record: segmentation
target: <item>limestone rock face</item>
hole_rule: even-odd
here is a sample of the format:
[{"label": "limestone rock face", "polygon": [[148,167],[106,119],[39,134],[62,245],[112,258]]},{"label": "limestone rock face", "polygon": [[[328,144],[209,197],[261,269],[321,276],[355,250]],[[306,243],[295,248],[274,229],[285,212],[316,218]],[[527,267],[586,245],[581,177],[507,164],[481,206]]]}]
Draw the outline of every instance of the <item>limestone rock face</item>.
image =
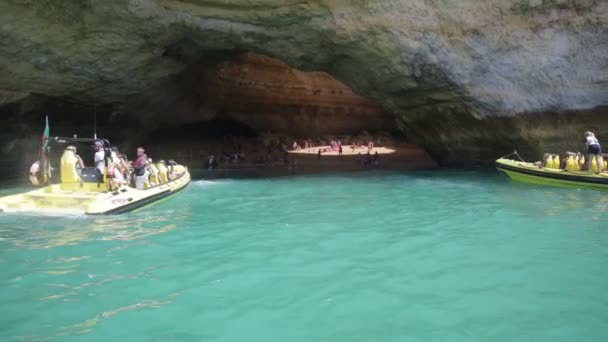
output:
[{"label": "limestone rock face", "polygon": [[390,119],[382,107],[356,94],[347,86],[325,73],[319,72],[302,72],[291,68],[287,65],[275,59],[246,52],[233,59],[221,63],[215,67],[203,69],[200,89],[201,105],[208,111],[224,117],[229,117],[260,131],[270,128],[275,131],[289,132],[301,136],[337,133],[359,133],[365,129],[373,131],[387,129],[395,121]]},{"label": "limestone rock face", "polygon": [[[525,145],[534,153],[545,146],[543,142],[562,136],[560,121],[577,119],[580,115],[605,116],[608,103],[608,2],[600,0],[425,0],[389,0],[367,1],[345,0],[127,0],[86,1],[0,0],[0,103],[16,102],[31,93],[87,101],[95,95],[105,103],[126,104],[136,95],[154,94],[173,77],[191,69],[196,64],[205,65],[210,54],[249,51],[279,59],[297,69],[327,72],[352,88],[359,94],[376,101],[397,118],[398,127],[410,138],[424,145],[436,157],[452,163],[472,159],[488,159],[504,148]],[[181,108],[193,119],[206,113],[197,103]],[[607,127],[597,125],[602,120],[586,120],[589,129],[608,134]],[[254,120],[249,115],[250,124],[263,128],[266,119]],[[225,88],[216,95],[226,98],[235,94]],[[336,110],[337,115],[352,114],[358,110]],[[237,117],[232,104],[223,111]],[[297,125],[303,120],[291,120],[283,126]],[[242,98],[244,106],[257,105]],[[203,96],[206,89],[193,92]]]}]

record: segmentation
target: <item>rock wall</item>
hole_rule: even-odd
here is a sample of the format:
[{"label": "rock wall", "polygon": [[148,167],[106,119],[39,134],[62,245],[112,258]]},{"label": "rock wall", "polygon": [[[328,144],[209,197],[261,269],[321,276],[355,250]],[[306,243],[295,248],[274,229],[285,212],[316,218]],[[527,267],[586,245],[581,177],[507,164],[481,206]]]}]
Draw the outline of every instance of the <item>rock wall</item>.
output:
[{"label": "rock wall", "polygon": [[[398,126],[407,136],[424,145],[433,155],[451,164],[474,159],[487,160],[508,146],[526,144],[533,155],[545,147],[542,132],[557,131],[559,136],[569,128],[561,127],[560,117],[579,122],[582,114],[594,117],[585,128],[602,132],[608,97],[608,2],[599,0],[499,0],[475,1],[413,0],[409,1],[303,0],[272,1],[268,0],[128,0],[86,1],[2,0],[0,7],[0,102],[7,103],[35,94],[80,99],[98,98],[109,103],[155,103],[157,92],[172,78],[199,63],[205,64],[208,53],[250,51],[280,59],[295,68],[327,72],[366,97],[375,100],[398,119]],[[194,104],[179,109],[192,118],[208,115]],[[294,119],[283,126],[300,125],[301,119]],[[182,88],[172,86],[165,94]],[[265,126],[263,120],[251,124]]]},{"label": "rock wall", "polygon": [[250,53],[243,53],[212,68],[204,68],[201,72],[201,83],[199,93],[202,105],[206,111],[241,122],[259,131],[270,130],[288,133],[301,136],[332,134],[356,134],[364,130],[371,131],[387,130],[394,122],[380,106],[356,94],[347,86],[325,73],[319,72],[302,72],[291,68],[287,65],[275,59]]}]

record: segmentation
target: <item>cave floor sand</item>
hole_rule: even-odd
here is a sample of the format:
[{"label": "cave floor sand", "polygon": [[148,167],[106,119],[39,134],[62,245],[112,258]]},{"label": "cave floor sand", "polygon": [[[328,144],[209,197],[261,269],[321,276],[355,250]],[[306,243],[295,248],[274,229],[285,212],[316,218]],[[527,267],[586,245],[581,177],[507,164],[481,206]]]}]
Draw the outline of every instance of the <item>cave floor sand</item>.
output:
[{"label": "cave floor sand", "polygon": [[207,170],[199,160],[183,161],[191,170],[195,178],[244,176],[265,177],[281,176],[288,174],[311,174],[345,172],[353,172],[365,170],[394,170],[408,171],[433,169],[438,166],[423,149],[415,145],[404,144],[397,146],[391,146],[375,147],[370,153],[371,158],[378,150],[379,158],[379,165],[364,165],[367,158],[367,147],[358,149],[353,152],[348,146],[348,153],[345,153],[347,149],[343,149],[343,155],[339,155],[336,151],[322,153],[320,160],[317,154],[319,148],[330,148],[326,146],[314,147],[308,150],[289,151],[289,164],[281,160],[268,163],[258,163],[247,161],[237,163],[220,163],[219,167],[212,171]]},{"label": "cave floor sand", "polygon": [[[342,156],[356,156],[360,154],[365,156],[369,151],[371,155],[376,153],[376,152],[380,155],[391,154],[397,152],[397,148],[385,147],[375,147],[370,150],[366,147],[361,147],[353,149],[349,146],[343,146]],[[298,155],[307,154],[311,154],[316,155],[320,149],[322,151],[321,156],[340,156],[340,153],[336,150],[332,150],[330,146],[317,146],[310,148],[305,148],[298,150],[294,150],[288,152],[291,154]]]}]

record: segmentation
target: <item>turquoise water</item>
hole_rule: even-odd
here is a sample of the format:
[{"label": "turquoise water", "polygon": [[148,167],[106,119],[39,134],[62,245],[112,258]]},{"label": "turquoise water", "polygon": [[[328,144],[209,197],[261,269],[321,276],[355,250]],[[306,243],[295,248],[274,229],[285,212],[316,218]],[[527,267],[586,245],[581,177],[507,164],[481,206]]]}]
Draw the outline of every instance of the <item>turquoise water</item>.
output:
[{"label": "turquoise water", "polygon": [[0,215],[0,340],[176,341],[608,341],[608,228],[607,219],[608,196],[603,192],[524,186],[491,173],[463,172],[426,172],[406,174],[386,173],[289,177],[272,179],[197,181],[173,198],[150,209],[114,217],[52,217]]}]

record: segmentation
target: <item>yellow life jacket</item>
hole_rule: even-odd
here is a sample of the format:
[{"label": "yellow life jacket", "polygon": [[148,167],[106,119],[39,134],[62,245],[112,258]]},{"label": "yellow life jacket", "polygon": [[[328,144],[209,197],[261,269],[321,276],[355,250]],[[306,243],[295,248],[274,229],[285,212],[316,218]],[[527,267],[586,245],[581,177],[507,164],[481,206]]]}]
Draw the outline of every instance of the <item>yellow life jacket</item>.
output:
[{"label": "yellow life jacket", "polygon": [[559,169],[560,167],[560,161],[559,154],[558,156],[557,154],[553,156],[553,168]]},{"label": "yellow life jacket", "polygon": [[598,168],[597,157],[592,157],[591,162],[591,170],[595,173],[599,172],[598,171]]},{"label": "yellow life jacket", "polygon": [[553,159],[551,155],[548,155],[546,159],[545,160],[545,167],[548,168],[552,168],[553,166]]},{"label": "yellow life jacket", "polygon": [[168,181],[168,176],[167,174],[168,170],[165,164],[160,162],[156,164],[156,166],[158,170],[158,174],[157,176],[160,183],[160,184],[169,182]]},{"label": "yellow life jacket", "polygon": [[149,181],[154,184],[159,184],[158,177],[159,170],[158,169],[155,164],[150,163],[148,167],[149,167],[150,171]]},{"label": "yellow life jacket", "polygon": [[569,155],[566,161],[565,169],[568,171],[576,171],[575,162],[574,157]]},{"label": "yellow life jacket", "polygon": [[74,152],[70,150],[65,150],[61,158],[60,165],[61,178],[61,182],[66,184],[71,183],[76,183],[80,182],[80,178],[76,170],[77,161],[78,161],[76,157]]}]

